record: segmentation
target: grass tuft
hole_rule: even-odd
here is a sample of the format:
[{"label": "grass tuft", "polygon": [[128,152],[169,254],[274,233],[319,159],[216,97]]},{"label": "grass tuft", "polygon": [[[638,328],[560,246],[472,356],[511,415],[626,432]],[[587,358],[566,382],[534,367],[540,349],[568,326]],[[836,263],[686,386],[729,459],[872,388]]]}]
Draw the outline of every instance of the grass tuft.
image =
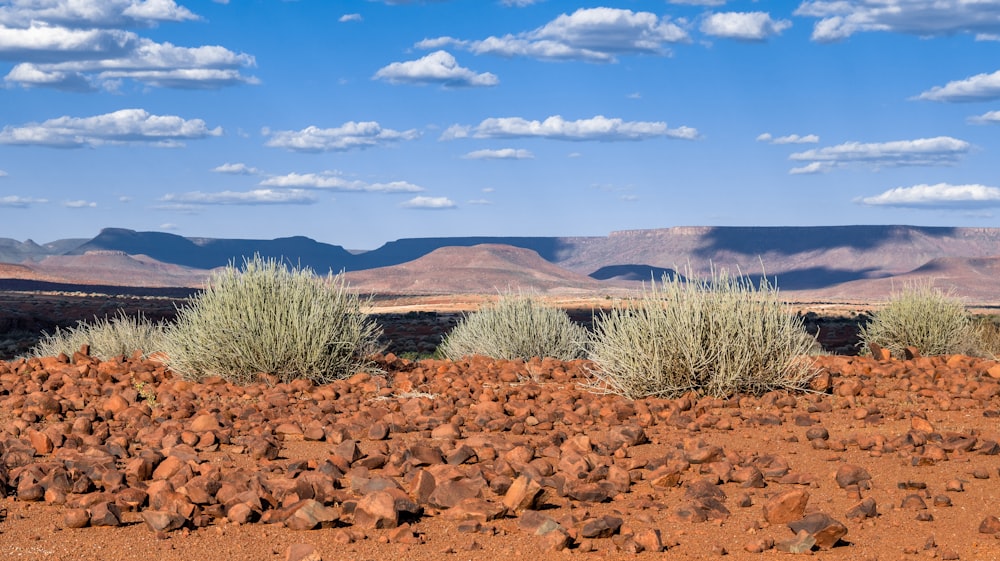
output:
[{"label": "grass tuft", "polygon": [[528,359],[534,357],[550,357],[562,360],[570,360],[583,356],[587,337],[586,329],[572,321],[564,310],[548,306],[529,296],[518,294],[503,294],[497,301],[463,317],[444,339],[438,350],[445,358],[456,360],[466,356],[481,355],[497,359]]},{"label": "grass tuft", "polygon": [[863,352],[867,352],[872,342],[887,349],[895,356],[903,356],[905,348],[912,346],[916,348],[924,355],[963,354],[979,354],[977,339],[972,320],[962,301],[933,287],[929,282],[908,284],[903,290],[891,295],[886,305],[873,313],[871,321],[862,326],[859,334]]},{"label": "grass tuft", "polygon": [[164,324],[151,322],[140,312],[133,316],[128,315],[121,309],[115,317],[95,318],[92,322],[80,321],[75,326],[65,329],[56,328],[52,334],[45,333],[28,354],[36,357],[66,355],[71,356],[84,345],[89,345],[91,355],[102,360],[108,360],[117,356],[129,356],[138,350],[143,352],[145,357],[160,350],[164,343]]},{"label": "grass tuft", "polygon": [[215,375],[239,384],[253,383],[262,374],[273,375],[283,382],[303,378],[323,383],[348,376],[369,365],[368,357],[380,350],[377,342],[382,330],[362,309],[362,299],[348,291],[342,275],[317,276],[309,269],[289,268],[279,261],[256,256],[245,260],[241,270],[231,264],[211,277],[204,291],[195,296],[190,303],[178,309],[176,322],[166,333],[167,365],[175,372],[192,380]]},{"label": "grass tuft", "polygon": [[595,387],[634,399],[650,396],[672,397],[691,391],[723,397],[742,392],[756,394],[780,388],[799,389],[804,388],[816,373],[809,355],[815,348],[815,339],[807,333],[801,320],[790,313],[777,297],[777,289],[763,279],[757,286],[748,277],[713,271],[709,280],[686,280],[664,276],[660,283],[653,282],[642,294],[596,316],[590,344],[590,358],[594,364]]}]

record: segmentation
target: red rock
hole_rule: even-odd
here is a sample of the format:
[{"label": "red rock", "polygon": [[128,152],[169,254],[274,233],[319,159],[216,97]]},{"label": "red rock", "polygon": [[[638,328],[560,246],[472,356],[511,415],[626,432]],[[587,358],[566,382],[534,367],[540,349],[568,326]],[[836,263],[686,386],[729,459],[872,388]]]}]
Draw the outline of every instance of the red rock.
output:
[{"label": "red rock", "polygon": [[600,538],[607,538],[618,533],[623,523],[621,518],[613,516],[601,516],[601,517],[587,521],[583,525],[580,530],[580,537],[593,539]]},{"label": "red rock", "polygon": [[154,532],[170,532],[181,529],[188,521],[185,517],[173,512],[152,510],[145,510],[141,512],[142,518],[146,525]]},{"label": "red rock", "polygon": [[748,543],[744,546],[744,550],[750,553],[762,553],[773,548],[774,546],[774,540],[769,538],[762,538]]},{"label": "red rock", "polygon": [[844,489],[851,485],[865,486],[862,488],[867,488],[867,481],[871,480],[871,476],[867,470],[859,466],[848,464],[842,464],[838,469],[835,478],[839,486]]},{"label": "red rock", "polygon": [[33,430],[29,430],[27,436],[37,455],[46,455],[52,452],[54,447],[54,444],[50,436],[44,432]]},{"label": "red rock", "polygon": [[121,512],[117,505],[113,503],[105,501],[106,502],[100,502],[92,506],[90,510],[90,522],[91,526],[110,526],[115,527],[121,525]]},{"label": "red rock", "polygon": [[295,504],[292,508],[292,512],[288,518],[284,521],[285,526],[293,530],[310,530],[320,527],[329,527],[339,519],[340,513],[338,509],[326,506],[313,499],[305,499]]},{"label": "red rock", "polygon": [[63,518],[64,526],[68,528],[74,528],[74,529],[87,527],[90,523],[90,514],[86,509],[78,508],[70,509],[65,512]]},{"label": "red rock", "polygon": [[284,561],[322,561],[322,557],[313,545],[302,543],[291,544],[286,551]]},{"label": "red rock", "polygon": [[816,539],[808,532],[804,530],[800,530],[794,538],[776,543],[774,547],[779,551],[787,553],[798,554],[805,553],[811,550],[816,544]]},{"label": "red rock", "polygon": [[634,537],[634,540],[643,547],[643,550],[651,552],[660,552],[665,550],[660,531],[657,529],[648,529],[637,532]]},{"label": "red rock", "polygon": [[848,530],[843,524],[835,520],[825,513],[813,513],[797,521],[788,523],[789,528],[798,534],[805,532],[814,539],[814,544],[822,549],[831,549],[841,538],[847,534]]},{"label": "red rock", "polygon": [[533,510],[538,508],[545,492],[539,483],[523,475],[516,478],[505,494],[502,502],[509,512],[516,514],[520,514],[526,510]]},{"label": "red rock", "polygon": [[989,534],[996,534],[1000,533],[1000,519],[992,515],[986,517],[979,526],[978,533]]},{"label": "red rock", "polygon": [[877,517],[877,505],[875,500],[869,497],[861,501],[849,510],[847,512],[845,516],[849,519],[863,519]]},{"label": "red rock", "polygon": [[809,499],[809,493],[802,489],[793,489],[779,494],[769,499],[763,506],[763,512],[765,520],[772,524],[782,524],[797,520],[802,518],[807,503]]},{"label": "red rock", "polygon": [[377,529],[382,528],[394,528],[398,526],[402,517],[408,516],[413,517],[422,513],[422,509],[404,496],[400,496],[386,490],[369,494],[359,500],[354,510],[354,518],[355,524],[363,528]]},{"label": "red rock", "polygon": [[445,511],[443,515],[449,519],[462,520],[472,520],[483,523],[503,517],[507,512],[507,508],[501,504],[494,503],[478,498],[468,498],[461,501],[454,506]]},{"label": "red rock", "polygon": [[434,489],[427,499],[428,504],[440,508],[451,508],[466,499],[481,497],[486,486],[485,480],[481,478],[467,478],[469,477],[455,480],[447,480],[436,484]]},{"label": "red rock", "polygon": [[927,510],[927,505],[923,498],[917,494],[912,494],[905,496],[901,503],[901,508],[913,510]]},{"label": "red rock", "polygon": [[212,414],[202,414],[193,418],[188,425],[189,430],[196,432],[216,431],[222,428],[216,416]]}]

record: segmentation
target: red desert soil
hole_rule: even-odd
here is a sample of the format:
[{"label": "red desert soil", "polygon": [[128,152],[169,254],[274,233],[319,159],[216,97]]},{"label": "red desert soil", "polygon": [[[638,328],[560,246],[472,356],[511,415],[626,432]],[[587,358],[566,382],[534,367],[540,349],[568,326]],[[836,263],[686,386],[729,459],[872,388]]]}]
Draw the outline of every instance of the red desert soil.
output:
[{"label": "red desert soil", "polygon": [[303,381],[236,387],[215,379],[194,383],[178,379],[156,362],[135,357],[104,362],[80,355],[0,363],[0,509],[0,560],[297,560],[637,559],[784,558],[783,550],[803,551],[820,559],[889,560],[927,558],[978,560],[1000,559],[1000,442],[1000,364],[961,356],[876,361],[871,358],[826,356],[816,359],[820,371],[811,393],[772,392],[760,397],[651,399],[632,400],[588,391],[587,362],[467,360],[410,362],[388,355],[377,360],[378,369],[320,387]]}]

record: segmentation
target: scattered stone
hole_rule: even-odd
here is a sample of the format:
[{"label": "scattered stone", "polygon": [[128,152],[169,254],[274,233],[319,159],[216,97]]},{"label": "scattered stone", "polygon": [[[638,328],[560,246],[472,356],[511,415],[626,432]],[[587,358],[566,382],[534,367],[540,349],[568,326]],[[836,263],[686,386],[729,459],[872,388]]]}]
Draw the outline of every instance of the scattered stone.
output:
[{"label": "scattered stone", "polygon": [[90,514],[86,509],[78,508],[70,509],[65,512],[63,519],[65,527],[77,529],[87,527],[90,523]]},{"label": "scattered stone", "polygon": [[979,533],[988,534],[996,534],[1000,533],[1000,520],[995,516],[990,515],[981,522],[978,529]]},{"label": "scattered stone", "polygon": [[580,537],[593,539],[600,538],[607,538],[618,533],[623,523],[621,518],[613,516],[601,516],[601,517],[585,522],[580,531]]},{"label": "scattered stone", "polygon": [[285,556],[285,561],[323,561],[321,556],[314,546],[310,544],[301,543],[297,543],[290,546],[287,550]]},{"label": "scattered stone", "polygon": [[814,544],[821,549],[831,549],[841,538],[847,534],[848,530],[843,524],[835,520],[825,513],[812,513],[797,521],[788,523],[789,528],[794,532],[798,533],[805,532],[814,539]]},{"label": "scattered stone", "polygon": [[804,553],[811,550],[816,544],[816,539],[805,530],[800,530],[794,538],[776,543],[774,547],[779,551],[787,553],[797,554]]},{"label": "scattered stone", "polygon": [[515,479],[506,493],[502,501],[504,506],[512,513],[519,514],[527,510],[537,509],[544,494],[544,489],[534,480],[522,475]]},{"label": "scattered stone", "polygon": [[867,482],[871,480],[871,476],[868,471],[861,467],[849,464],[843,464],[838,469],[835,478],[839,486],[844,489],[851,485],[857,485],[861,488],[868,488]]},{"label": "scattered stone", "polygon": [[772,524],[781,524],[791,522],[802,518],[807,503],[809,499],[809,493],[803,489],[793,489],[771,497],[763,506],[763,512],[765,520]]}]

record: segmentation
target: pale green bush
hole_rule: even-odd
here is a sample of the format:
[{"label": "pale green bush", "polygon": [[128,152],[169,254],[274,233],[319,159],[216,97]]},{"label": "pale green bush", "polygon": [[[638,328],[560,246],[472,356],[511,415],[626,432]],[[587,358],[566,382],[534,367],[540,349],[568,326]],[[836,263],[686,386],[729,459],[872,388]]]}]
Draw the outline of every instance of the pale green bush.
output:
[{"label": "pale green bush", "polygon": [[807,333],[801,320],[790,313],[777,297],[777,289],[763,279],[756,287],[749,277],[713,272],[711,279],[702,281],[663,277],[659,285],[655,282],[639,296],[616,306],[595,318],[589,356],[594,365],[595,387],[634,399],[649,396],[676,396],[688,391],[723,397],[742,392],[757,394],[780,388],[797,389],[805,387],[816,371],[809,356],[815,349],[815,339]]},{"label": "pale green bush", "polygon": [[974,323],[974,334],[977,347],[981,356],[995,360],[1000,359],[1000,318],[993,316],[979,317]]},{"label": "pale green bush", "polygon": [[43,334],[42,338],[30,351],[30,356],[56,356],[63,353],[70,357],[84,345],[89,345],[91,356],[104,360],[123,355],[128,356],[138,350],[147,355],[161,350],[163,343],[164,324],[151,322],[141,312],[131,316],[119,309],[118,315],[110,318],[95,319],[91,322],[79,321],[76,326],[65,329],[58,328],[51,334]]},{"label": "pale green bush", "polygon": [[369,364],[367,359],[377,351],[381,328],[362,311],[362,299],[349,291],[341,274],[318,277],[309,269],[289,268],[279,261],[256,256],[245,260],[241,270],[231,265],[211,277],[204,291],[196,295],[189,304],[179,308],[175,324],[167,330],[165,349],[168,368],[185,377],[195,379],[207,376],[219,376],[236,383],[252,383],[262,374],[274,375],[281,381],[305,378],[321,383],[348,376]]},{"label": "pale green bush", "polygon": [[915,347],[924,355],[961,354],[978,354],[976,336],[970,314],[960,300],[935,288],[928,282],[908,284],[903,290],[893,293],[885,305],[873,313],[871,321],[861,327],[859,335],[864,351],[868,351],[870,345],[874,343],[888,350],[895,356],[902,356],[906,347]]},{"label": "pale green bush", "polygon": [[471,355],[481,355],[499,359],[526,359],[534,357],[550,357],[562,360],[569,360],[582,356],[587,339],[587,330],[580,325],[573,323],[565,311],[544,304],[529,296],[524,295],[504,294],[495,302],[463,317],[445,338],[438,349],[444,357],[454,360]]}]

